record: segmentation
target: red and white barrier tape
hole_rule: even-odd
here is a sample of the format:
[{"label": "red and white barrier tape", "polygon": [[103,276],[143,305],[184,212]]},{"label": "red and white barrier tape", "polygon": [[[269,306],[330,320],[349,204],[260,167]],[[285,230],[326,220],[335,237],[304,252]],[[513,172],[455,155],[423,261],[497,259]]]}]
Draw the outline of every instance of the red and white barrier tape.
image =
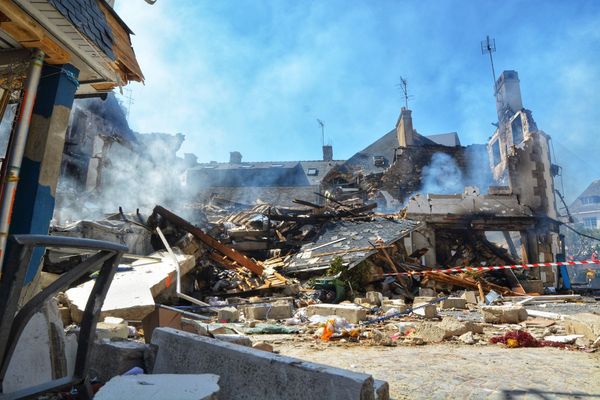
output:
[{"label": "red and white barrier tape", "polygon": [[542,267],[572,266],[581,265],[600,265],[600,260],[595,261],[593,260],[588,260],[586,261],[553,262],[543,263],[508,265],[498,266],[475,266],[459,267],[421,271],[393,273],[384,274],[384,276],[411,275],[424,275],[428,273],[447,273],[470,272],[490,271],[494,270],[515,269],[526,269]]}]

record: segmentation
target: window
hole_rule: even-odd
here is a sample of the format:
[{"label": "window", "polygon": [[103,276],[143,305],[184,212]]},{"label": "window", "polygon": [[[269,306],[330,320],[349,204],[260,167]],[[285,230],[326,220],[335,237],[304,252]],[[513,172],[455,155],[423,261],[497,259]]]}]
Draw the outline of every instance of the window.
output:
[{"label": "window", "polygon": [[521,118],[521,114],[517,114],[516,118],[512,121],[511,126],[513,145],[516,145],[520,144],[523,140],[523,131]]},{"label": "window", "polygon": [[597,228],[597,217],[590,217],[586,218],[583,218],[583,222],[586,228],[593,228],[593,229]]},{"label": "window", "polygon": [[492,145],[492,149],[493,165],[495,166],[499,164],[501,160],[501,156],[499,139],[497,139]]},{"label": "window", "polygon": [[307,173],[308,176],[317,176],[318,174],[318,169],[316,168],[308,168]]},{"label": "window", "polygon": [[596,204],[600,203],[600,196],[588,196],[586,197],[582,197],[581,200],[582,204]]},{"label": "window", "polygon": [[385,158],[382,156],[373,156],[373,162],[374,166],[381,167],[385,166]]}]

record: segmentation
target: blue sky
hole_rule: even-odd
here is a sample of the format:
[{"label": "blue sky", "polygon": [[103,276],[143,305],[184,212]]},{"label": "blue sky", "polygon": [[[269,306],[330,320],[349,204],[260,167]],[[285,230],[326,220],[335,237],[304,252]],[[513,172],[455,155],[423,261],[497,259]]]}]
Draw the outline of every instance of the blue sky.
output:
[{"label": "blue sky", "polygon": [[488,35],[496,39],[495,70],[515,69],[519,72],[524,106],[532,111],[538,126],[552,137],[557,162],[563,166],[564,186],[568,199],[573,199],[591,180],[600,178],[600,1],[551,1],[463,1],[371,1],[295,0],[249,1],[159,0],[152,7],[141,0],[117,0],[116,9],[135,33],[133,44],[146,78],[146,85],[130,84],[133,101],[130,111],[130,125],[139,132],[183,132],[187,137],[182,151],[195,153],[201,162],[228,160],[229,152],[238,149],[246,161],[320,159],[321,136],[316,117],[326,122],[326,141],[333,143],[335,159],[346,159],[394,127],[403,99],[397,86],[401,76],[408,78],[414,127],[423,134],[457,131],[463,144],[485,143],[493,131],[491,123],[496,120],[489,58],[481,54],[480,42]]}]

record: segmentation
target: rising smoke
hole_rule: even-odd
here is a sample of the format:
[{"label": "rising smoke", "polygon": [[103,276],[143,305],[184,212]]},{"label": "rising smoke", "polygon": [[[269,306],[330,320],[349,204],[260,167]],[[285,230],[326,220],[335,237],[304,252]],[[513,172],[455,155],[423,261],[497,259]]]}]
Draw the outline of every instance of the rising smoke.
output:
[{"label": "rising smoke", "polygon": [[444,153],[434,153],[431,159],[431,163],[422,169],[422,187],[420,191],[424,193],[449,194],[462,193],[464,188],[463,174],[456,162],[452,157]]},{"label": "rising smoke", "polygon": [[73,110],[70,130],[63,157],[63,167],[57,195],[56,222],[62,224],[81,219],[99,219],[106,215],[117,212],[120,206],[127,213],[134,213],[138,208],[146,216],[156,204],[160,204],[175,210],[181,209],[187,199],[182,177],[186,167],[183,159],[176,156],[185,136],[181,134],[174,135],[162,133],[139,134],[130,129],[123,109],[114,96],[110,95],[106,101],[95,99],[77,100]]},{"label": "rising smoke", "polygon": [[489,158],[485,145],[472,145],[465,148],[464,153],[465,167],[461,169],[456,160],[448,154],[440,152],[434,153],[429,164],[422,171],[422,186],[419,193],[451,194],[458,194],[463,193],[465,186],[476,186],[482,194],[487,193],[489,186],[494,184],[489,162]]}]

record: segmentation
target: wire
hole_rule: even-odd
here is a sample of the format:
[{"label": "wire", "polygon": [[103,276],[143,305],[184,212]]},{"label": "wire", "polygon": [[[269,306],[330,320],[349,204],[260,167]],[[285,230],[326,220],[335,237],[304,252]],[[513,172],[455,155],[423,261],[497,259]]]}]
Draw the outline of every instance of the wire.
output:
[{"label": "wire", "polygon": [[595,237],[590,235],[585,234],[580,232],[575,229],[564,223],[562,223],[566,228],[583,237],[584,237],[598,241],[600,241],[600,238]]}]

